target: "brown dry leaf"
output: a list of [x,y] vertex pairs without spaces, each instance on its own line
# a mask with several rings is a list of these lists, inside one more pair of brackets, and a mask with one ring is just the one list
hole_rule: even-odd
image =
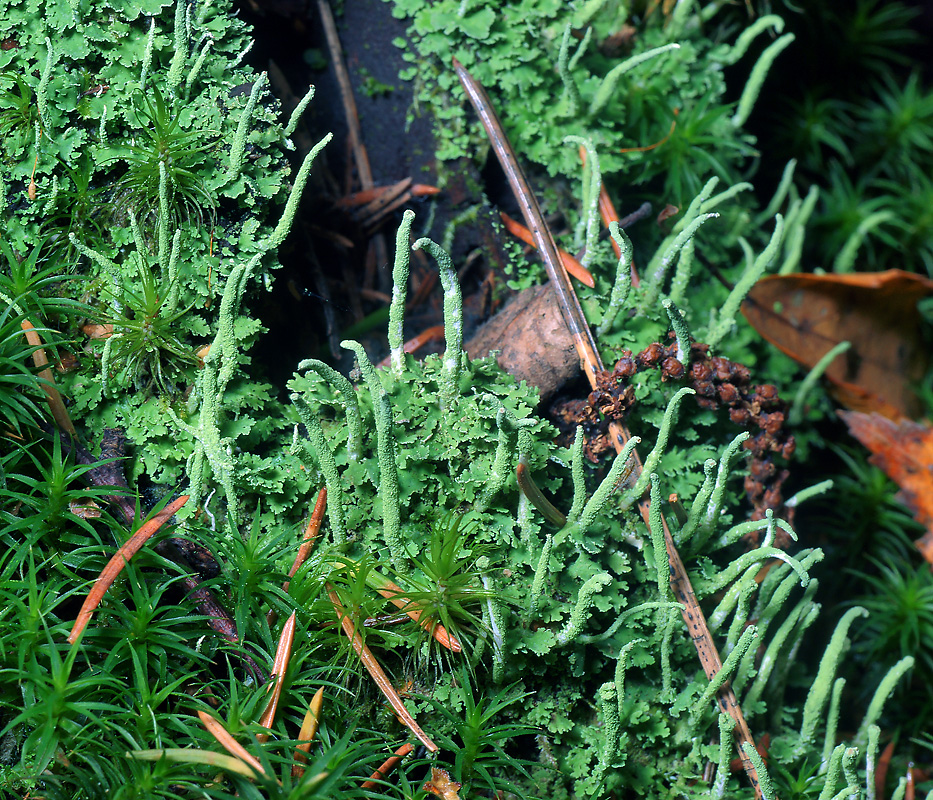
[[900,270],[890,270],[885,272],[842,275],[799,274],[765,277],[755,285],[742,307],[743,314],[760,335],[801,364],[811,368],[836,344],[849,340],[852,348],[832,362],[825,375],[834,385],[835,398],[846,407],[861,411],[876,411],[892,419],[920,416],[921,407],[910,387],[922,378],[929,364],[928,354],[919,335],[921,318],[916,306],[919,300],[933,293],[933,280]]
[[84,520],[98,518],[101,516],[101,509],[94,501],[83,497],[81,500],[73,500],[69,501],[69,511],[76,516]]
[[422,790],[436,795],[444,800],[460,800],[459,791],[461,784],[452,780],[448,772],[442,769],[432,767],[432,775],[431,780],[424,783]]
[[897,423],[877,413],[867,414],[854,411],[839,411],[840,415],[855,438],[873,453],[869,461],[883,470],[900,488],[897,498],[911,509],[916,520],[926,527],[927,531],[915,544],[927,561],[933,564],[933,429],[929,424],[903,420]]
[[82,326],[82,332],[91,339],[108,338],[113,334],[113,324],[97,324],[89,323]]

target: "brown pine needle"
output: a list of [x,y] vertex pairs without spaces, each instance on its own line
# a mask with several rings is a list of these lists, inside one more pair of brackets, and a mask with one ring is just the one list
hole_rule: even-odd
[[[403,343],[403,353],[413,353],[431,342],[440,341],[444,339],[445,333],[445,329],[443,325],[439,325],[430,327]],[[391,362],[391,356],[388,356],[378,363],[378,367],[388,367]]]
[[[325,486],[319,492],[314,508],[303,536],[302,542],[293,564],[288,573],[289,578],[293,577],[301,566],[310,555],[319,535],[324,516],[326,505],[327,491]],[[287,580],[283,586],[284,591],[288,590],[289,583]]]
[[390,757],[361,785],[361,789],[372,789],[377,788],[378,782],[384,780],[397,766],[405,756],[412,752],[414,748],[412,744],[407,743],[401,747]]
[[[560,310],[573,339],[585,373],[592,387],[596,388],[596,375],[604,370],[593,336],[566,272],[561,265],[556,246],[537,202],[486,92],[457,59],[453,59],[453,65],[467,96],[476,110],[534,238],[548,273]],[[670,586],[676,598],[682,605],[682,615],[705,673],[710,680],[720,671],[722,663],[714,641],[666,522],[662,515],[662,524],[670,569]],[[728,680],[716,694],[718,707],[733,718],[736,724],[734,736],[736,747],[757,800],[761,800],[762,794],[756,769],[742,746],[745,741],[755,748],[755,743],[731,685]],[[630,437],[629,431],[621,423],[613,422],[610,426],[610,438],[618,453]],[[649,525],[650,501],[646,497],[637,504],[644,522]],[[642,463],[635,453],[635,478],[642,472]]]
[[246,763],[261,775],[266,775],[261,763],[242,746],[226,729],[220,721],[212,717],[203,710],[198,710],[198,715],[205,728],[217,741],[223,747],[232,755]]
[[[284,676],[290,658],[296,623],[296,612],[293,612],[283,626],[273,663],[272,676],[274,683],[271,690],[271,696],[268,704],[258,723],[264,728],[270,729],[273,724],[284,681]],[[257,739],[261,744],[269,739],[269,733],[262,732],[257,735]]]
[[297,746],[293,757],[297,763],[292,766],[291,773],[292,777],[299,778],[304,774],[304,765],[307,761],[307,756],[318,729],[321,717],[323,702],[323,686],[317,690],[310,703],[308,710],[305,715],[298,737],[300,742]]
[[32,324],[29,320],[22,320],[21,327],[28,343],[33,349],[32,358],[36,368],[42,368],[38,375],[46,382],[41,385],[46,395],[52,416],[59,428],[74,437],[76,433],[74,426],[65,407],[60,394],[55,385],[51,369],[47,366],[49,362],[44,349],[42,340]]
[[145,522],[115,554],[101,572],[91,589],[80,610],[67,640],[69,644],[74,644],[81,635],[106,592],[113,583],[125,565],[140,550],[147,540],[161,528],[189,499],[189,495],[183,495]]
[[389,580],[371,571],[369,579],[374,583],[379,583],[375,587],[377,592],[391,602],[432,635],[439,644],[453,652],[462,652],[462,647],[457,638],[449,633],[444,626],[430,617],[422,620],[423,610],[404,595],[404,590]]
[[326,587],[336,614],[346,635],[363,664],[387,699],[398,717],[431,752],[437,752],[439,748],[420,727],[408,711],[398,693],[392,685],[381,666],[357,632],[353,623],[342,606],[332,586],[328,583]]
[[[595,281],[591,273],[570,253],[558,248],[558,252],[562,266],[573,277],[592,289],[595,285]],[[530,230],[504,212],[500,212],[500,217],[510,233],[525,243],[537,249],[537,244]]]

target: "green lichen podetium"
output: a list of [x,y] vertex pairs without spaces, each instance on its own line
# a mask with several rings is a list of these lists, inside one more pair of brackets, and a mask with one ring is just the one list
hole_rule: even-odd
[[[461,543],[463,562],[475,564],[476,637],[462,655],[477,673],[527,694],[509,713],[509,720],[538,727],[546,742],[541,759],[557,758],[560,774],[540,765],[517,793],[551,791],[557,797],[601,797],[625,789],[643,797],[688,797],[708,761],[723,763],[732,746],[719,747],[719,735],[731,732],[715,713],[714,692],[729,680],[760,714],[766,705],[780,702],[789,649],[790,627],[813,609],[810,570],[822,557],[816,550],[795,558],[770,546],[778,520],[730,525],[733,496],[731,479],[744,435],[724,440],[712,451],[719,459],[697,460],[684,502],[689,511],[684,531],[674,530],[674,538],[702,543],[687,561],[701,602],[722,590],[732,599],[718,611],[716,641],[723,650],[724,669],[712,683],[704,679],[668,588],[666,554],[656,511],[650,531],[633,508],[641,487],[620,490],[632,448],[646,438],[655,508],[671,483],[669,465],[682,448],[683,421],[693,400],[688,387],[657,387],[662,412],[653,424],[641,419],[629,446],[602,481],[583,474],[580,439],[571,452],[554,449],[551,428],[533,415],[535,393],[505,376],[491,360],[461,360],[455,388],[451,386],[449,339],[447,353],[420,361],[401,353],[385,368],[373,367],[357,343],[363,380],[356,390],[365,435],[358,458],[350,451],[340,388],[324,370],[297,375],[289,384],[315,432],[305,466],[340,484],[338,517],[346,522],[346,539],[334,533],[334,540],[354,560],[368,555],[393,566],[399,584],[426,585],[422,565],[436,520],[451,512],[469,521],[469,536]],[[519,454],[556,505],[574,512],[559,531],[523,502],[514,477]],[[777,734],[819,756],[819,742],[810,732],[827,726],[822,703],[809,701],[802,736],[794,727]],[[763,548],[742,556],[731,544],[750,527],[767,529]],[[754,579],[760,560],[779,556],[785,562],[761,589]],[[740,779],[718,776],[714,796],[746,797]],[[768,674],[756,683],[753,655],[774,639],[780,646],[768,649]],[[403,296],[395,296],[392,342],[401,342]],[[430,689],[454,701],[461,693],[443,677]],[[406,214],[396,246],[408,249],[411,217]],[[894,672],[878,694],[880,704],[903,672]],[[604,731],[625,732],[617,742],[605,742]],[[755,756],[767,787],[767,767]],[[667,783],[673,764],[681,778]],[[435,249],[432,253],[444,267],[447,258]],[[668,316],[660,306],[654,316],[663,322]],[[754,612],[761,624],[748,626]]]

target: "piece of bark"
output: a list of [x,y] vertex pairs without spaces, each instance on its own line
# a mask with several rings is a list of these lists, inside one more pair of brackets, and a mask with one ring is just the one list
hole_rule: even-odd
[[578,376],[580,372],[580,361],[556,301],[551,284],[522,290],[499,312],[482,326],[466,344],[465,348],[471,359],[485,357],[492,351],[498,351],[497,360],[498,364],[519,381],[523,380],[539,389],[542,402],[548,399],[566,382]]

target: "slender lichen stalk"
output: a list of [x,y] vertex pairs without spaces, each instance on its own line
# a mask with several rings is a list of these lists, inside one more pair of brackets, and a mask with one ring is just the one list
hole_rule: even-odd
[[536,614],[544,598],[544,587],[549,571],[549,563],[553,542],[553,535],[547,534],[543,548],[535,569],[526,617],[526,623]]
[[776,258],[783,238],[784,227],[782,215],[778,214],[775,218],[775,227],[769,243],[748,269],[744,271],[727,298],[718,314],[716,323],[712,325],[706,339],[712,350],[732,331],[741,304],[750,290]]
[[141,67],[139,85],[140,90],[145,91],[148,74],[152,61],[155,31],[155,16],[153,16],[150,23]]
[[252,87],[247,103],[240,115],[234,136],[228,162],[228,178],[231,182],[238,177],[245,162],[245,150],[250,127],[260,95],[267,79],[267,72],[262,72]]
[[512,473],[516,446],[519,431],[521,427],[535,424],[533,420],[526,420],[516,421],[504,407],[500,407],[497,412],[496,421],[498,432],[498,442],[490,475],[482,494],[476,504],[475,509],[479,511],[485,510],[496,494],[503,489]]
[[564,138],[563,143],[574,143],[585,149],[586,153],[583,170],[583,182],[581,203],[585,236],[584,246],[585,250],[581,263],[584,268],[589,268],[595,255],[599,232],[599,199],[601,183],[601,176],[598,153],[592,138],[572,135]]
[[745,29],[738,37],[732,46],[724,48],[723,53],[720,57],[720,61],[727,66],[737,63],[745,54],[752,43],[761,33],[770,28],[777,34],[781,34],[785,26],[784,19],[774,14],[769,14],[760,17]]
[[805,701],[800,736],[795,751],[796,757],[803,757],[808,751],[815,741],[816,730],[831,691],[834,677],[848,644],[847,632],[850,626],[857,618],[868,616],[868,612],[864,608],[857,606],[848,610],[842,617],[837,626],[820,662],[817,674]]
[[39,120],[46,135],[50,135],[50,121],[48,115],[49,100],[48,95],[48,89],[53,70],[57,62],[57,53],[54,51],[50,37],[46,37],[45,42],[47,50],[47,56],[36,91],[36,104]]
[[788,413],[787,420],[790,425],[797,426],[802,422],[807,397],[812,391],[822,376],[836,358],[850,349],[852,342],[844,341],[837,344],[824,354],[809,372],[801,383],[795,395]]
[[409,244],[412,224],[415,216],[412,210],[405,210],[402,221],[396,235],[392,294],[389,311],[388,337],[391,369],[396,379],[400,379],[404,370],[404,318],[409,276],[410,253]]
[[674,331],[678,347],[676,357],[682,364],[686,364],[690,353],[691,336],[683,313],[675,304],[671,299],[663,299],[662,305],[667,313]]
[[319,467],[324,477],[327,493],[327,512],[334,541],[338,546],[346,541],[346,527],[343,496],[343,487],[334,456],[327,443],[319,420],[299,395],[293,393],[290,398],[304,425]]
[[696,394],[695,390],[685,387],[677,391],[668,404],[658,434],[655,445],[644,461],[642,471],[632,488],[626,494],[622,502],[624,508],[640,499],[648,487],[651,473],[656,470],[664,453],[677,416],[678,405],[685,396]]
[[697,716],[703,712],[717,693],[733,675],[740,660],[758,637],[757,626],[750,625],[743,633],[735,647],[723,663],[722,667],[710,681],[704,691],[693,706],[693,715]]
[[606,682],[599,687],[597,694],[597,706],[603,720],[603,728],[602,732],[603,742],[594,777],[596,781],[601,781],[604,774],[616,758],[622,726],[616,685],[612,682]]
[[836,736],[839,718],[842,693],[846,683],[846,678],[840,677],[834,681],[831,696],[828,713],[826,719],[826,727],[823,746],[821,763],[828,763],[836,743]]
[[315,372],[334,389],[340,394],[340,401],[345,413],[347,425],[347,448],[348,458],[352,461],[358,461],[362,455],[362,419],[355,391],[347,378],[324,362],[316,359],[306,359],[299,363],[297,369],[299,373],[309,369]]
[[268,249],[278,248],[283,243],[291,227],[296,214],[303,190],[307,182],[313,164],[317,156],[333,137],[332,133],[328,133],[316,144],[312,148],[303,161],[296,176],[282,215],[267,244]]
[[441,401],[444,409],[452,410],[456,399],[459,395],[459,384],[460,366],[463,355],[462,345],[463,341],[462,296],[457,276],[448,253],[429,238],[421,238],[412,245],[413,250],[425,249],[437,261],[444,295],[443,309],[444,313],[446,348],[442,362],[443,366],[441,374]]
[[603,319],[596,332],[600,336],[604,336],[610,331],[619,311],[625,307],[631,287],[631,265],[633,248],[629,238],[616,221],[612,221],[609,225],[610,235],[619,247],[620,255],[617,264],[615,278]]
[[621,77],[638,65],[648,60],[673,50],[679,49],[680,45],[676,43],[670,43],[644,52],[629,58],[609,71],[596,91],[589,110],[591,116],[596,115],[609,101],[612,96]]
[[568,522],[575,522],[582,512],[586,499],[586,491],[583,447],[584,449],[585,437],[582,426],[577,426],[575,437],[571,450],[571,473],[573,489],[573,496],[571,509],[567,517]]
[[586,622],[590,617],[593,598],[600,590],[612,582],[612,578],[608,573],[602,572],[591,577],[580,588],[576,602],[573,608],[569,619],[562,630],[557,635],[555,641],[555,647],[564,647],[574,640],[582,631]]
[[[574,116],[578,113],[581,103],[579,89],[571,73],[569,50],[572,36],[572,25],[568,24],[564,31],[562,38],[557,61],[557,70],[563,84],[568,101],[568,105],[565,114],[567,116]],[[587,29],[588,36],[591,29]]]
[[770,45],[761,55],[753,68],[741,95],[736,111],[731,120],[732,125],[736,128],[743,126],[748,119],[760,94],[761,88],[773,62],[782,51],[793,42],[796,37],[792,34],[785,34]]
[[345,340],[340,343],[342,347],[351,351],[356,355],[360,370],[371,395],[377,435],[377,458],[379,466],[379,497],[382,503],[383,534],[396,572],[406,574],[410,571],[409,554],[401,534],[400,511],[400,491],[395,453],[392,412],[388,395],[362,345],[356,341]]
[[625,479],[627,469],[630,473],[632,468],[631,459],[636,446],[641,441],[639,437],[632,437],[626,444],[622,451],[617,455],[609,472],[584,507],[579,517],[575,522],[571,522],[557,534],[556,541],[563,542],[575,532],[584,532],[591,528],[616,491],[619,484]]
[[719,757],[718,755],[716,777],[710,793],[711,798],[719,799],[723,797],[730,772],[729,768],[733,744],[732,735],[736,725],[735,720],[727,714],[721,713],[718,718],[719,724]]
[[181,0],[176,0],[174,24],[174,44],[173,55],[170,65],[167,78],[167,84],[169,92],[174,95],[183,78],[184,68],[188,58],[188,44],[189,34],[187,28],[186,14],[188,7],[188,3]]
[[283,136],[287,138],[292,136],[296,129],[301,118],[314,96],[316,88],[312,85],[293,110],[290,116],[287,124],[283,131]]
[[903,677],[915,665],[915,657],[907,656],[897,662],[886,674],[877,688],[874,694],[854,740],[857,745],[863,747],[867,739],[869,727],[877,723],[885,704]]

